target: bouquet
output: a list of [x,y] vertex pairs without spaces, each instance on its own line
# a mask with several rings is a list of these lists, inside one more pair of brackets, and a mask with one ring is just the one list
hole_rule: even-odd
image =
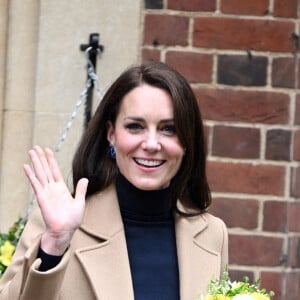
[[265,288],[259,289],[259,280],[255,281],[255,283],[251,284],[249,282],[249,278],[247,277],[244,278],[244,281],[231,281],[227,270],[225,270],[221,279],[220,280],[214,279],[209,283],[208,288],[208,294],[199,298],[199,300],[270,300],[274,296],[274,292],[267,292]]
[[25,220],[21,218],[19,220],[15,222],[13,226],[10,228],[8,233],[0,233],[0,279],[3,274],[8,266],[10,265],[15,249],[20,237],[25,225]]

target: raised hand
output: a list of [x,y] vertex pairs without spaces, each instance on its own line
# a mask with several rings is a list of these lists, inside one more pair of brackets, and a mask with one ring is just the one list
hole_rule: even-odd
[[35,146],[29,153],[32,165],[32,169],[28,164],[24,164],[24,170],[32,186],[44,220],[47,230],[43,233],[41,241],[41,248],[47,253],[53,255],[62,255],[68,247],[74,233],[81,223],[83,217],[85,205],[85,197],[88,183],[87,179],[83,178],[77,183],[74,199],[64,181],[64,180],[56,160],[53,152],[47,147],[44,151],[40,146]]

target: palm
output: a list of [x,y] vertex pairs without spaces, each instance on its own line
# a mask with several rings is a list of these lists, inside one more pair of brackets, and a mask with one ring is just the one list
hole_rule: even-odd
[[58,232],[68,230],[73,230],[77,228],[80,224],[82,219],[84,208],[84,202],[79,202],[74,199],[63,181],[59,181],[57,182],[51,182],[44,187],[36,194],[38,202],[41,208],[43,217],[46,224],[47,228],[54,232]]

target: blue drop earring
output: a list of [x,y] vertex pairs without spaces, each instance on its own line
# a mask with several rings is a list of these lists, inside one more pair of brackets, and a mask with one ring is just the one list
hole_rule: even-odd
[[109,148],[109,156],[113,159],[115,159],[116,155],[116,150],[114,146],[110,145]]

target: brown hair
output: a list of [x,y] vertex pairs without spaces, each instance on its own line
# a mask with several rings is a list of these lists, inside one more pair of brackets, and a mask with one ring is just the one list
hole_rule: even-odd
[[183,76],[165,64],[159,62],[149,61],[140,65],[131,67],[121,74],[111,86],[106,93],[103,99],[97,109],[87,129],[82,138],[73,160],[73,185],[75,187],[79,179],[84,177],[89,179],[87,194],[88,196],[104,189],[114,181],[118,172],[116,162],[108,156],[109,143],[107,139],[107,127],[108,121],[115,122],[121,102],[125,95],[133,89],[145,83],[163,89],[169,93],[173,102],[174,112],[174,118],[177,134],[182,145],[186,150],[181,166],[178,172],[172,180],[174,203],[174,207],[176,210],[176,199],[180,199],[183,204],[190,207],[196,208],[201,212],[205,211],[211,202],[210,192],[206,176],[206,148],[204,139],[203,124],[195,96],[191,88]]

